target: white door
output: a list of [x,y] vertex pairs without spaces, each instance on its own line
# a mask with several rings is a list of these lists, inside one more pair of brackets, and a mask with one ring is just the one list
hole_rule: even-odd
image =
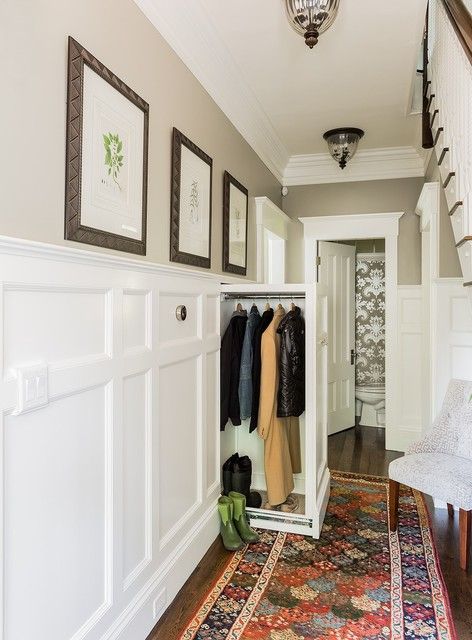
[[355,423],[355,261],[355,246],[321,241],[318,244],[318,255],[320,259],[318,281],[327,287],[328,294],[328,435],[353,427]]

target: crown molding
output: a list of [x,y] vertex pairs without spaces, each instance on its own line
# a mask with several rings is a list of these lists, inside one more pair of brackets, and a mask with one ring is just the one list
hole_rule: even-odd
[[283,185],[288,186],[375,180],[416,177],[425,177],[425,154],[419,153],[415,147],[393,147],[389,148],[373,149],[358,152],[345,169],[341,171],[329,153],[291,156],[284,172]]
[[289,157],[288,152],[243,76],[223,41],[216,31],[206,11],[198,0],[133,0],[201,84],[239,132],[277,179],[281,183]]

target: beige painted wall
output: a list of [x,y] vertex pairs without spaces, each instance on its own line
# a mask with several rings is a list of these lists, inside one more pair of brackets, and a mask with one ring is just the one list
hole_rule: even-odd
[[[424,181],[419,178],[385,180],[290,187],[288,195],[283,198],[282,208],[293,220],[302,217],[343,214],[355,214],[405,211],[400,221],[398,264],[398,280],[400,284],[421,284],[421,238],[419,228],[419,219],[414,212]],[[288,280],[297,281],[303,277],[302,225],[295,221],[290,230],[287,266]]]
[[[212,271],[221,272],[222,234],[222,179],[225,168],[248,188],[251,196],[267,196],[280,206],[280,185],[190,72],[131,0],[4,0],[0,5],[0,59],[2,83],[1,117],[2,129],[0,234],[91,249],[92,246],[63,241],[64,200],[67,35],[71,35],[107,66],[150,104],[150,137],[148,207],[148,252],[145,260],[168,263],[171,148],[171,132],[174,125],[187,135],[213,158]],[[255,220],[251,212],[249,229],[248,277],[255,278]]]
[[[439,235],[439,277],[462,277],[462,273],[457,250],[455,246],[454,234],[448,212],[448,207],[444,190],[440,189]],[[433,152],[426,174],[425,182],[432,182],[440,180],[439,168],[437,164],[437,158]]]

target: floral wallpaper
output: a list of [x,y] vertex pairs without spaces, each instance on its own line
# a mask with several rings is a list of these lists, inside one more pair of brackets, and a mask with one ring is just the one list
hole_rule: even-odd
[[384,384],[385,380],[385,259],[384,254],[357,254],[356,259],[356,325],[355,329],[357,358],[356,365],[356,384],[361,385]]

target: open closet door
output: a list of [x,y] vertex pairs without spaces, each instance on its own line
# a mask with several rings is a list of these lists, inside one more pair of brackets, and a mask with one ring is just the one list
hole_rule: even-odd
[[318,255],[320,259],[318,282],[326,286],[328,293],[328,400],[328,436],[355,425],[355,247],[350,245],[321,241],[318,244]]

